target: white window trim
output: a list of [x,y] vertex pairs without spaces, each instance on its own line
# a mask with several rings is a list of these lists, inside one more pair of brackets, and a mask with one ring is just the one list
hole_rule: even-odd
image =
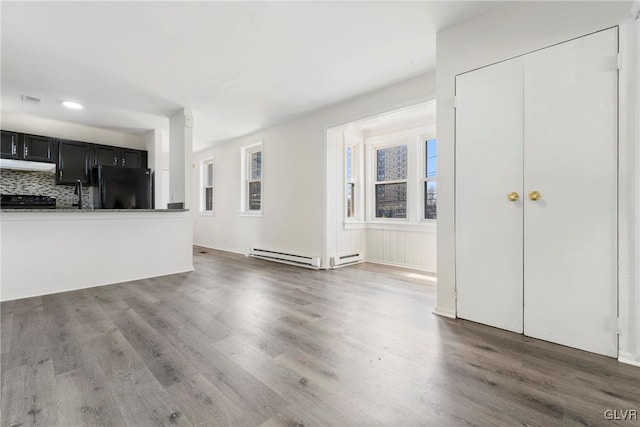
[[[364,221],[365,215],[365,205],[364,201],[365,197],[364,152],[364,145],[362,140],[345,133],[344,136],[343,157],[344,161],[343,166],[343,182],[342,195],[344,203],[344,210],[343,214],[344,222],[349,223],[358,223]],[[346,155],[348,146],[352,148],[352,172],[354,187],[354,208],[355,214],[352,218],[347,216],[348,211],[347,200],[347,190]]]
[[[264,153],[263,140],[259,142],[251,145],[241,147],[241,172],[240,207],[240,216],[249,217],[262,217],[264,206],[264,201],[263,197],[264,191]],[[261,163],[260,210],[249,210],[248,195],[248,189],[250,165],[250,155],[258,151],[262,152],[261,159]]]
[[426,141],[430,139],[437,139],[436,134],[431,132],[420,135],[420,158],[421,162],[420,171],[420,194],[421,198],[420,200],[421,204],[420,209],[420,222],[427,224],[436,224],[438,219],[428,219],[424,218],[425,214],[424,210],[425,190],[424,182],[433,181],[438,181],[438,173],[433,177],[426,178],[427,171],[426,168]]
[[[215,209],[216,205],[215,200],[215,171],[214,156],[209,157],[205,158],[200,161],[200,167],[199,210],[199,214],[203,216],[215,216]],[[213,164],[212,189],[212,210],[210,211],[205,210],[206,206],[205,187],[206,189],[206,168],[208,164]]]

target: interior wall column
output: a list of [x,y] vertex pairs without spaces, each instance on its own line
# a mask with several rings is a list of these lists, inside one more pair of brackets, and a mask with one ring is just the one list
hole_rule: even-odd
[[170,203],[184,203],[184,208],[191,209],[191,187],[192,139],[193,117],[191,109],[185,108],[180,110],[170,117],[170,138],[169,151],[170,159],[169,163],[170,193]]

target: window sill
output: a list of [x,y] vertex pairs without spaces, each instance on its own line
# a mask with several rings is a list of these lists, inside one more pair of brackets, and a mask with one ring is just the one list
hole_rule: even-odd
[[200,216],[211,217],[215,216],[214,212],[208,212],[204,211],[206,212],[198,212],[199,217]]
[[239,216],[244,217],[262,217],[262,213],[261,211],[257,212],[244,211],[239,213]]
[[363,221],[346,221],[344,222],[343,223],[343,227],[345,230],[349,230],[364,229],[366,228],[367,223]]
[[417,223],[404,220],[402,222],[382,221],[356,222],[351,221],[347,222],[343,222],[343,230],[358,230],[362,229],[371,230],[388,230],[395,231],[414,232],[433,233],[437,232],[437,227],[436,220],[425,220]]

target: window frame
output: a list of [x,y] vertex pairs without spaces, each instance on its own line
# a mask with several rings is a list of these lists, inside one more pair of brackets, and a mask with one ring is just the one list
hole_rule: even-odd
[[[199,214],[207,216],[215,216],[215,169],[214,156],[200,160],[200,197]],[[212,199],[212,210],[206,210],[206,189],[211,187]],[[207,169],[208,165],[212,165],[211,186],[207,186]]]
[[[263,141],[242,147],[241,148],[241,180],[240,203],[240,216],[262,216],[264,207],[264,152]],[[249,188],[251,183],[260,182],[260,210],[254,210],[250,209],[250,200],[249,202],[250,193]],[[251,156],[259,151],[261,154],[260,179],[251,179]]]
[[[343,219],[345,223],[360,223],[364,221],[365,216],[364,193],[364,184],[365,180],[364,175],[364,158],[363,143],[362,139],[349,134],[345,132],[343,147],[343,187],[342,191],[343,203]],[[347,187],[349,183],[353,184],[353,197],[354,216],[348,216]],[[347,178],[347,152],[348,148],[352,149],[352,179],[350,183]]]
[[[437,146],[438,142],[437,136],[433,133],[427,133],[420,135],[420,142],[421,146],[420,151],[420,159],[421,163],[420,172],[420,194],[421,198],[420,200],[421,204],[420,211],[420,221],[424,223],[436,223],[437,219],[437,207],[436,210],[436,218],[425,218],[426,214],[426,208],[425,204],[426,196],[425,191],[426,193],[425,183],[430,182],[436,182],[436,208],[437,206],[437,194],[438,168],[436,165],[436,174],[431,177],[427,177],[427,140],[436,140],[436,154],[438,150]],[[436,155],[436,163],[437,161],[437,153]]]
[[[368,142],[369,153],[367,165],[369,170],[368,177],[368,203],[367,222],[409,223],[411,219],[410,208],[410,198],[411,154],[412,148],[410,142],[403,137],[377,142]],[[388,218],[376,216],[376,191],[377,185],[384,184],[396,184],[399,183],[404,183],[406,187],[406,214],[404,218]],[[398,146],[407,146],[407,172],[406,179],[402,180],[397,180],[377,181],[377,154],[379,150],[387,148],[397,147]]]

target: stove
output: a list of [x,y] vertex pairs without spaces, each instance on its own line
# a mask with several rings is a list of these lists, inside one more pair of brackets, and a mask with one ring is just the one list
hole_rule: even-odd
[[0,200],[0,207],[4,209],[55,209],[56,205],[56,199],[53,197],[37,195],[8,195],[2,194]]

